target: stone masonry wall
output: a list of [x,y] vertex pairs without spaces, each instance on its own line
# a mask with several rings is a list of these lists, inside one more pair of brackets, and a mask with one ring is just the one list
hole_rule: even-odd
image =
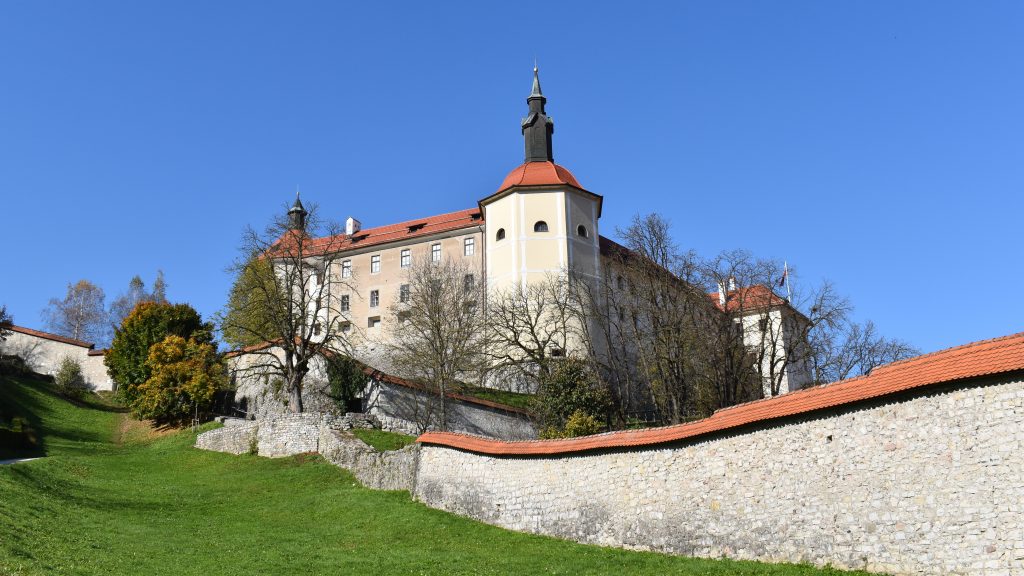
[[238,454],[243,454],[252,451],[256,441],[257,422],[231,418],[225,418],[223,427],[202,433],[197,438],[196,447],[206,450]]
[[515,530],[552,535],[589,543],[655,550],[696,556],[803,562],[902,574],[1024,575],[1024,382],[1017,376],[931,390],[930,394],[845,408],[833,413],[669,445],[548,457],[493,457],[428,444],[421,447],[414,496],[428,505]]
[[[374,380],[366,387],[365,396],[365,411],[379,419],[385,429],[411,434],[419,434],[423,429],[422,422],[433,417],[438,420],[440,411],[437,405],[437,397],[419,390]],[[448,430],[456,432],[509,440],[520,440],[537,438],[536,430],[527,416],[451,398],[447,403],[448,413]],[[439,428],[435,422],[431,429]]]
[[253,452],[261,456],[278,457],[318,451],[331,463],[351,471],[356,478],[367,487],[388,490],[413,490],[419,446],[413,445],[397,451],[381,452],[365,444],[349,431],[354,428],[372,428],[380,426],[373,418],[362,414],[351,413],[341,416],[318,413],[304,413],[281,415],[255,420],[224,418],[224,427],[202,433],[197,437],[196,448],[236,454]]

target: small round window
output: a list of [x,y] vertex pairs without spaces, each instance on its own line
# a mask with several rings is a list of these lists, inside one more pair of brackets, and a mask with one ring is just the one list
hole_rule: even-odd
[[505,236],[505,232],[504,228],[502,228],[497,231],[496,236],[496,241],[504,240]]
[[577,228],[577,232],[578,236],[585,238],[589,237],[588,236],[588,232],[587,228],[583,225],[579,225]]
[[544,221],[537,221],[534,226],[534,232],[548,232],[548,224]]

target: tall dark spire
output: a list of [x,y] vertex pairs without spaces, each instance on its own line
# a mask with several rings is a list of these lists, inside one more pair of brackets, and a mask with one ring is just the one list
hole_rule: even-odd
[[295,230],[304,230],[305,226],[305,220],[308,213],[304,208],[300,200],[298,191],[297,190],[295,203],[288,212],[289,228]]
[[525,162],[546,161],[553,161],[552,145],[553,125],[553,120],[545,115],[545,106],[546,100],[541,91],[538,69],[535,64],[533,83],[531,93],[527,100],[529,111],[528,117],[522,120],[521,127],[525,142]]

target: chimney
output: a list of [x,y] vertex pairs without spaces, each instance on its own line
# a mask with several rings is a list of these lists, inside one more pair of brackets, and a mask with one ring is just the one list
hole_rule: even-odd
[[345,225],[345,233],[350,236],[360,231],[361,229],[361,223],[353,217],[347,217]]
[[726,303],[727,296],[726,293],[725,286],[721,281],[718,285],[718,296],[719,304],[723,307]]
[[729,292],[732,292],[736,290],[736,280],[734,276],[730,276],[728,280],[728,288]]

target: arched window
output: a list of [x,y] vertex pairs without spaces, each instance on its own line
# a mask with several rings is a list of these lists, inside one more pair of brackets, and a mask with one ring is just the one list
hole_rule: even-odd
[[505,237],[505,232],[504,228],[502,228],[497,231],[496,236],[496,241],[500,241],[504,239]]
[[548,226],[545,221],[537,221],[534,226],[534,232],[548,232]]
[[577,227],[577,232],[578,236],[585,238],[589,237],[588,236],[588,232],[587,228],[583,225],[582,224]]

